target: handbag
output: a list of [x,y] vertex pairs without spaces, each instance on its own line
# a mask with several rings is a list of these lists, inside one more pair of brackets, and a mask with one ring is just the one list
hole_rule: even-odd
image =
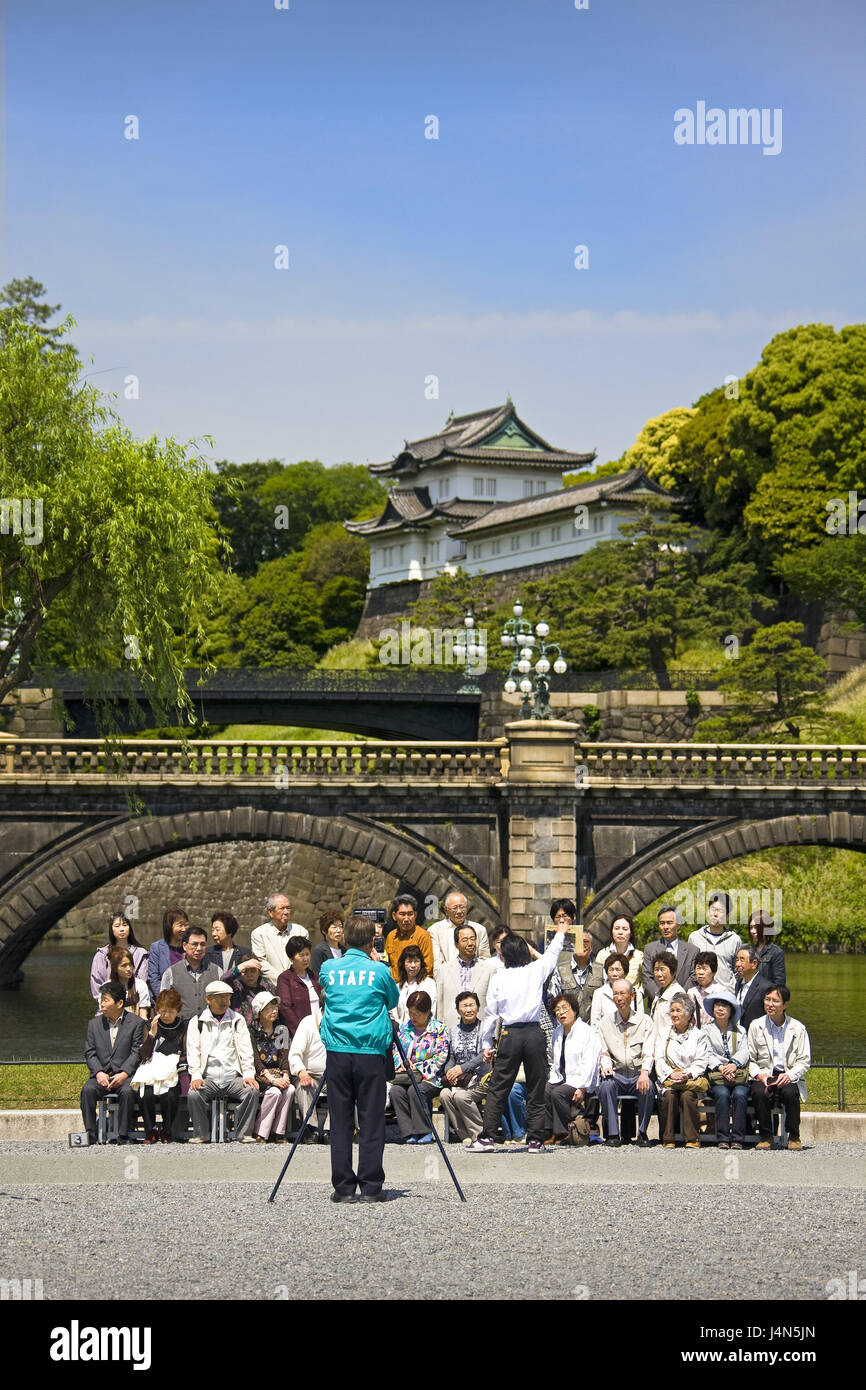
[[[720,1068],[715,1068],[708,1071],[707,1078],[711,1085],[743,1085],[749,1082],[749,1068],[748,1063],[741,1066],[737,1065],[733,1081],[729,1081],[722,1074]],[[736,1052],[738,1040],[737,1028],[732,1028],[733,1051]],[[727,1045],[723,1038],[723,1045],[727,1053]]]
[[[668,1077],[663,1083],[663,1089],[680,1092],[687,1091],[698,1093],[704,1093],[708,1091],[709,1085],[706,1075],[696,1078],[690,1078],[685,1081],[674,1082]],[[670,1033],[666,1042],[665,1053],[665,1060],[672,1066],[668,1053],[670,1038]]]

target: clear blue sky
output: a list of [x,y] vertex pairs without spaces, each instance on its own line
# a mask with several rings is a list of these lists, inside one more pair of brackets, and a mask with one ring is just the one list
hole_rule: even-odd
[[[388,458],[409,438],[436,431],[448,416],[512,399],[531,426],[560,446],[616,458],[647,419],[749,369],[771,334],[800,321],[851,322],[864,318],[863,268],[866,8],[859,0],[591,0],[585,12],[564,0],[295,0],[284,11],[271,0],[8,0],[6,24],[6,198],[2,279],[32,275],[79,321],[73,336],[102,389],[120,391],[126,372],[140,378],[140,399],[116,407],[138,435],[214,436],[213,457],[368,461]],[[679,146],[673,141],[674,111],[706,106],[782,108],[782,151],[774,158],[757,146]],[[589,270],[572,266],[576,244],[589,246]],[[140,140],[123,138],[127,115],[140,118]],[[274,269],[276,245],[289,246],[290,269]],[[424,379],[438,375],[440,399],[425,400]],[[424,139],[428,115],[439,117],[439,140]]]

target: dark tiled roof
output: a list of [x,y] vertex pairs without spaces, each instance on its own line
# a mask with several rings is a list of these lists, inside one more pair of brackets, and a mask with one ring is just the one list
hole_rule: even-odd
[[345,527],[351,534],[366,535],[394,531],[399,531],[438,519],[459,522],[477,517],[490,508],[490,502],[452,499],[436,504],[431,502],[428,489],[419,487],[412,489],[392,489],[380,517],[361,522],[345,522]]
[[652,480],[642,469],[631,469],[622,474],[603,477],[597,480],[518,501],[495,504],[479,517],[448,533],[453,536],[465,537],[553,514],[570,512],[580,503],[586,505],[604,500],[613,503],[639,503],[645,500],[647,493],[671,503],[678,500]]
[[[404,449],[389,462],[367,465],[372,474],[395,476],[417,470],[418,465],[454,457],[470,458],[478,462],[499,463],[519,463],[550,467],[590,462],[596,454],[577,454],[558,450],[530,429],[517,415],[510,398],[504,405],[449,419],[441,432],[412,442],[406,441]],[[495,436],[512,419],[538,447],[534,450],[525,448],[484,450],[480,447],[484,440]]]

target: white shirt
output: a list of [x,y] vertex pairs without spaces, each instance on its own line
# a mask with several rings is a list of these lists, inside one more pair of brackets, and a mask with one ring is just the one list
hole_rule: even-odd
[[492,1046],[497,1018],[501,1018],[504,1028],[514,1024],[540,1022],[543,1005],[544,986],[555,968],[565,940],[565,932],[557,932],[541,957],[524,966],[497,970],[492,973],[486,1001],[483,1037],[483,1046]]
[[400,986],[398,1003],[389,1015],[399,1023],[408,1022],[408,1011],[406,1002],[409,996],[417,991],[426,993],[431,1003],[431,1017],[435,1018],[437,1014],[437,990],[435,979],[429,976],[420,981],[408,982]]
[[218,1085],[224,1085],[238,1078],[237,1056],[232,1031],[232,1022],[231,1011],[227,1010],[213,1031],[206,1069],[206,1079]]
[[[447,918],[443,918],[427,927],[433,946],[434,968],[434,976],[437,974],[440,966],[456,959],[458,953],[454,938],[455,925]],[[476,934],[476,948],[478,956],[487,959],[491,954],[487,931],[482,924],[467,919],[460,926],[472,927]]]
[[773,1041],[773,1069],[787,1072],[786,1044],[785,1039],[788,1021],[785,1017],[781,1026],[775,1024],[768,1014],[766,1020],[768,1030]]
[[675,1070],[687,1071],[693,1079],[703,1076],[708,1067],[710,1058],[707,1038],[702,1030],[693,1026],[689,1028],[683,1033],[679,1033],[672,1027],[664,1034],[657,1035],[655,1054],[656,1076],[660,1086]]
[[[549,1079],[550,1083],[566,1082],[576,1089],[581,1088],[591,1092],[597,1091],[601,1050],[601,1038],[587,1024],[578,1018],[566,1036],[562,1024],[557,1024],[553,1032],[551,1047],[552,1062]],[[565,1041],[565,1075],[562,1074],[561,1061],[563,1037]]]
[[293,1077],[297,1076],[301,1070],[305,1070],[312,1075],[321,1076],[325,1071],[327,1056],[325,1048],[321,1040],[318,1026],[314,1017],[308,1015],[302,1019],[292,1038],[289,1050],[289,1068]]
[[307,974],[301,978],[308,991],[310,999],[311,1012],[314,1017],[318,1016],[321,1012],[320,1003],[316,989],[309,975]]

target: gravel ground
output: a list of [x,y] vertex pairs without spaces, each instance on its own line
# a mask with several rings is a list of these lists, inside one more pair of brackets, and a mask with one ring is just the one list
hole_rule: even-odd
[[[305,1299],[404,1296],[410,1286],[413,1298],[485,1297],[545,1299],[827,1299],[827,1282],[865,1268],[862,1179],[866,1146],[833,1144],[795,1154],[745,1155],[738,1178],[721,1177],[720,1155],[607,1150],[530,1157],[514,1150],[493,1157],[460,1155],[457,1167],[469,1201],[461,1205],[445,1172],[425,1183],[423,1158],[398,1149],[385,1152],[392,1199],[377,1206],[338,1206],[329,1202],[327,1151],[310,1149],[272,1206],[265,1201],[280,1164],[280,1149],[227,1148],[196,1153],[197,1180],[186,1162],[196,1152],[162,1149],[144,1155],[137,1175],[122,1166],[134,1151],[126,1147],[85,1154],[58,1152],[57,1144],[5,1143],[0,1154],[0,1219],[3,1231],[3,1278],[42,1278],[45,1298],[105,1299],[113,1288],[152,1299]],[[624,1181],[616,1160],[651,1159],[653,1181]],[[47,1164],[58,1172],[43,1186],[36,1171]]]

